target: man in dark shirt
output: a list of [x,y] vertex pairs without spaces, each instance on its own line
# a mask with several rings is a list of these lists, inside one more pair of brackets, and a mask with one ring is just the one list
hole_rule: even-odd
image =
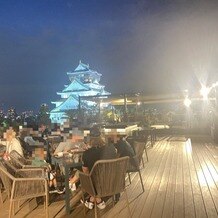
[[100,160],[101,153],[101,149],[98,147],[92,147],[90,148],[84,152],[83,157],[83,168],[88,168],[89,173],[90,172],[93,166],[96,161]]
[[[100,135],[100,131],[99,131],[95,129],[90,132],[90,139],[88,148],[83,154],[83,162],[82,171],[85,173],[90,173],[90,172],[96,161],[106,159],[111,159],[116,158],[116,152],[115,147],[110,145],[110,146],[105,145],[105,142]],[[96,200],[98,209],[104,209],[105,207],[105,202],[100,198],[98,198],[94,199],[91,195],[89,201],[85,201],[85,206],[91,209],[94,207],[94,200]],[[76,183],[79,179],[78,170],[77,172],[74,176],[70,181],[70,186],[74,186],[75,188],[75,181]]]
[[117,152],[119,156],[120,157],[129,156],[130,158],[134,156],[135,154],[135,153],[131,145],[126,141],[125,136],[124,134],[123,136],[119,136],[119,139],[115,145],[116,150],[117,148]]
[[101,160],[105,160],[112,159],[116,158],[117,154],[116,153],[115,147],[112,145],[106,145],[102,147],[92,147],[88,149],[88,150],[84,152],[83,157],[83,167],[87,167],[89,169],[89,173],[90,172],[92,168],[96,161]]
[[[117,154],[119,157],[123,157],[127,156],[130,157],[129,161],[130,161],[132,165],[136,166],[137,163],[136,162],[134,158],[133,158],[135,154],[135,153],[132,147],[129,143],[130,142],[127,142],[125,138],[127,136],[125,135],[121,135],[117,137],[119,137],[119,139],[115,145],[115,147],[117,150]],[[115,202],[119,201],[120,195],[121,194],[116,194],[115,197]]]

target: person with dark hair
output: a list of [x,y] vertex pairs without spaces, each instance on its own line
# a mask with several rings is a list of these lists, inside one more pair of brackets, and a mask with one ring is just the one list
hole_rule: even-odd
[[126,142],[128,141],[124,138],[127,136],[123,135],[119,135],[118,138],[119,138],[116,144],[115,145],[116,150],[117,148],[117,152],[119,157],[123,157],[127,156],[130,157],[130,161],[131,159],[135,154],[135,153],[132,147],[129,142]]
[[39,129],[41,133],[41,137],[45,139],[49,136],[47,135],[50,135],[50,132],[45,124],[41,123],[43,124],[41,124]]
[[[130,144],[126,139],[126,135],[119,135],[118,138],[117,144],[116,142],[115,145],[114,145],[117,150],[117,153],[118,157],[123,157],[128,156],[130,159],[129,160],[133,166],[134,165],[137,166],[136,160],[133,158],[135,154],[134,150]],[[116,194],[115,197],[115,202],[119,201],[120,195],[121,194]]]
[[43,123],[41,123],[39,129],[39,131],[41,135],[42,136],[36,139],[40,142],[43,142],[46,147],[47,154],[46,161],[51,164],[51,156],[50,145],[47,139],[48,139],[49,134],[50,136],[50,131],[48,129],[47,125]]
[[[82,170],[83,172],[88,174],[91,170],[96,161],[104,159],[111,159],[116,158],[116,152],[115,147],[111,145],[107,146],[104,140],[101,136],[101,133],[99,129],[95,127],[95,128],[90,131],[90,138],[89,143],[87,147],[87,149],[83,154],[83,163]],[[94,201],[98,202],[97,203],[97,207],[100,209],[104,209],[106,205],[104,201],[100,198],[95,198],[91,196],[90,197],[88,201],[84,202],[84,203],[87,208],[92,209],[93,209],[94,205]],[[75,183],[80,180],[79,179],[79,172],[77,171],[74,176],[70,181],[70,187],[74,186],[73,189],[75,189]]]

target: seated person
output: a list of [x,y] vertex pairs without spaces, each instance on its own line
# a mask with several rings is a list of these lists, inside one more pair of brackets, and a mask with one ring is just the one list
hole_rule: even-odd
[[43,154],[39,153],[35,153],[36,157],[32,160],[32,166],[39,167],[44,167],[46,171],[46,175],[48,180],[49,189],[49,193],[54,193],[63,194],[65,191],[65,189],[61,190],[58,187],[56,178],[56,174],[55,170],[53,170],[51,165],[44,160],[44,158]]
[[46,125],[47,124],[42,123],[39,128],[39,132],[41,133],[41,137],[44,139],[48,139],[47,138],[50,134],[50,132]]
[[61,152],[65,153],[73,149],[77,143],[69,141],[65,141],[67,142],[60,142],[56,149],[55,148],[54,155],[56,155]]
[[119,135],[118,138],[119,138],[116,144],[115,143],[115,147],[117,150],[118,157],[123,157],[127,156],[131,158],[130,159],[131,164],[137,167],[137,164],[135,159],[132,158],[136,155],[135,154],[134,150],[130,144],[126,139],[126,135]]
[[[96,161],[103,159],[111,159],[116,158],[116,151],[113,145],[107,146],[106,147],[105,142],[100,135],[100,130],[98,133],[97,129],[95,133],[90,132],[90,139],[89,144],[86,151],[83,154],[83,163],[82,170],[83,172],[88,174],[91,170]],[[98,208],[103,209],[106,207],[105,202],[100,198],[95,198],[91,196],[89,200],[85,202],[85,206],[89,208],[89,209],[93,209],[95,200],[97,203]],[[70,187],[74,186],[75,188],[75,183],[80,180],[79,179],[79,172],[77,171],[73,178],[70,181]]]
[[30,145],[31,147],[31,145],[35,145],[39,144],[39,142],[35,140],[34,140],[32,136],[25,136],[24,139],[24,141]]
[[66,153],[71,150],[84,147],[84,142],[81,142],[81,137],[79,140],[77,136],[78,135],[74,135],[73,134],[72,139],[68,139],[68,140],[64,142],[60,142],[56,149],[55,148],[54,155],[59,155],[57,154],[61,152]]
[[17,151],[22,157],[23,155],[23,150],[21,145],[18,139],[16,139],[16,133],[11,126],[4,134],[4,137],[5,141],[1,141],[1,145],[2,144],[6,146],[6,151],[4,155],[5,160],[6,159],[8,158],[8,154],[13,150]]
[[110,138],[108,140],[107,146],[106,144],[103,148],[102,146],[101,152],[101,156],[100,159],[102,160],[113,159],[117,158],[117,153],[116,149],[114,145],[115,145],[114,141]]

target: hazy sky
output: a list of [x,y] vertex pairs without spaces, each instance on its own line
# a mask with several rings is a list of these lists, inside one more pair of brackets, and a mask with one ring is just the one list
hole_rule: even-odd
[[[62,90],[69,82],[66,72],[74,69],[81,59],[84,63],[89,63],[90,67],[102,74],[101,83],[106,86],[106,90],[112,93],[135,92],[142,91],[146,93],[170,93],[188,89],[194,92],[199,89],[201,83],[213,84],[218,78],[218,1],[206,0],[143,0],[30,0],[0,0],[0,106],[6,109],[11,106],[15,106],[18,111],[29,110],[37,111],[41,103],[50,103],[58,98],[56,92]],[[50,104],[50,109],[54,108]]]

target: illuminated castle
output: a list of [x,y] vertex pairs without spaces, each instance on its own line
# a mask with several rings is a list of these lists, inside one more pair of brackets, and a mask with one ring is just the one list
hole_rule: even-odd
[[[55,108],[54,109],[50,111],[50,118],[52,123],[57,123],[62,124],[69,119],[66,112],[73,109],[78,109],[79,105],[79,96],[89,96],[102,95],[106,95],[110,94],[110,93],[104,90],[104,86],[100,84],[99,83],[100,79],[102,75],[96,71],[89,69],[89,65],[83,64],[80,60],[79,64],[73,72],[66,72],[69,77],[70,82],[67,86],[66,84],[65,87],[61,92],[57,92],[57,95],[61,96],[60,97],[60,99],[50,103],[55,104]],[[88,107],[88,104],[94,104],[91,102],[86,102]]]

